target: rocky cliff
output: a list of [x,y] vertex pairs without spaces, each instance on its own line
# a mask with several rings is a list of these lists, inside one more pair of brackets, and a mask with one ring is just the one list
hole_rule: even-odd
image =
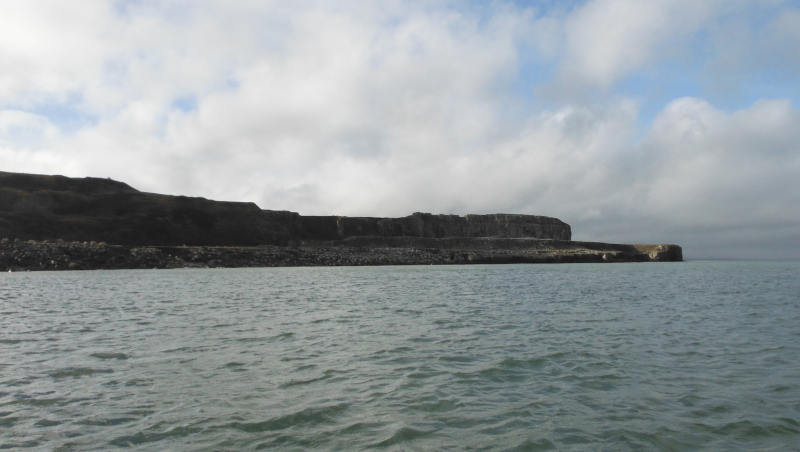
[[374,236],[381,237],[418,237],[423,238],[478,237],[529,238],[571,240],[571,230],[569,225],[556,218],[542,216],[511,214],[467,215],[463,217],[456,215],[435,215],[428,213],[415,213],[409,216],[396,218],[325,216],[302,216],[294,212],[278,211],[264,211],[269,217],[286,228],[293,236],[302,240],[340,240],[352,237]]
[[[95,268],[140,268],[158,260],[158,267],[194,265],[194,252],[183,249],[152,251],[156,247],[217,247],[212,251],[198,251],[198,255],[209,256],[207,265],[234,266],[269,265],[367,265],[437,263],[682,261],[682,250],[676,245],[622,245],[571,241],[571,226],[555,218],[531,215],[501,214],[459,216],[418,213],[399,218],[324,216],[302,216],[295,212],[263,210],[253,203],[215,201],[206,199],[141,192],[124,183],[107,179],[36,175],[0,172],[0,234],[4,248],[0,260],[10,269]],[[265,246],[280,247],[288,251],[265,251]],[[279,256],[295,256],[288,262]]]
[[264,244],[285,245],[291,242],[340,240],[356,236],[413,237],[443,238],[448,237],[522,237],[569,240],[571,236],[570,226],[558,219],[541,216],[500,214],[459,216],[418,213],[400,218],[345,217],[341,216],[302,216],[293,212],[263,210],[253,203],[215,201],[202,198],[143,193],[122,182],[97,178],[77,178],[0,172],[0,237],[40,240],[97,241],[127,245],[251,246]]
[[284,227],[272,220],[255,203],[223,202],[180,196],[172,196],[140,192],[126,184],[108,179],[90,178],[73,178],[0,172],[0,237],[40,240],[93,241],[127,245],[223,245],[242,246],[266,244],[286,244],[291,237]]
[[356,236],[375,235],[386,237],[419,237],[434,238],[467,237],[472,238],[483,237],[528,238],[571,240],[571,230],[569,225],[555,218],[542,216],[511,214],[467,215],[463,217],[455,215],[435,215],[428,213],[415,213],[407,217],[376,219],[377,234],[366,233],[362,224],[364,219],[341,217],[337,224],[339,236],[343,238]]

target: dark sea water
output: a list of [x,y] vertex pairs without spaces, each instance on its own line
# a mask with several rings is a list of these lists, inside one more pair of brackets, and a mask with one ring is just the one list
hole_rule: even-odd
[[208,451],[271,450],[518,450],[522,451],[741,450],[787,451],[800,449],[800,262],[688,262],[684,263],[170,270],[9,273],[0,275],[0,448],[45,451],[99,450]]

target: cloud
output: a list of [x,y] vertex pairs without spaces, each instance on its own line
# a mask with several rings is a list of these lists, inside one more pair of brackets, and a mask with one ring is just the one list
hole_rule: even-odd
[[675,54],[691,35],[698,31],[718,11],[721,1],[657,0],[644,2],[633,0],[595,0],[586,3],[564,22],[566,39],[562,67],[562,76],[574,83],[580,83],[607,89],[622,77],[665,56],[664,52]]
[[[787,100],[762,100],[747,108],[728,113],[715,109],[706,101],[694,98],[683,98],[671,102],[657,118],[647,138],[633,149],[642,156],[638,163],[642,177],[634,187],[637,194],[626,199],[635,201],[624,215],[630,218],[640,217],[640,224],[651,223],[650,236],[661,234],[676,237],[696,237],[683,240],[699,253],[728,257],[745,254],[764,257],[781,255],[785,257],[796,256],[799,232],[796,227],[800,222],[800,215],[794,207],[800,200],[800,190],[795,182],[800,176],[800,114]],[[739,237],[726,250],[719,246],[719,238],[724,235]],[[762,246],[770,237],[774,240],[771,247]]]
[[103,2],[90,0],[79,6],[56,1],[44,2],[3,2],[2,7],[4,12],[0,18],[0,102],[5,105],[14,105],[24,108],[30,108],[44,102],[67,102],[72,95],[80,96],[101,74],[103,59],[114,50],[118,40],[113,20]]
[[703,75],[706,94],[724,103],[732,96],[734,101],[753,95],[754,90],[759,97],[773,96],[775,92],[788,93],[795,98],[800,91],[794,82],[800,74],[800,12],[795,3],[794,8],[749,8],[748,14],[729,17],[714,26],[709,34],[709,46],[714,50],[710,53]]
[[[501,3],[478,11],[448,3],[423,1],[399,2],[219,2],[209,0],[196,2],[84,2],[65,11],[59,2],[14,4],[0,20],[0,163],[4,170],[116,178],[143,190],[229,200],[256,201],[262,208],[295,210],[304,214],[405,215],[415,211],[466,213],[516,212],[556,216],[570,223],[577,239],[676,243],[686,246],[686,256],[800,256],[797,231],[800,163],[798,111],[787,98],[767,98],[726,110],[698,96],[673,98],[659,108],[651,125],[641,121],[641,91],[628,96],[611,90],[631,74],[686,52],[707,52],[682,49],[703,32],[722,36],[719,17],[739,17],[748,8],[723,2],[592,0],[568,9],[526,8]],[[782,55],[795,55],[794,11],[776,2],[766,24],[779,24],[750,36]],[[535,70],[557,78],[535,81],[551,95],[545,99],[520,98],[517,87]],[[752,55],[720,52],[709,60],[709,75],[724,56],[732,69]]]
[[3,139],[0,144],[20,146],[30,149],[36,149],[55,139],[60,135],[58,129],[45,117],[27,112],[18,110],[0,110],[0,135]]

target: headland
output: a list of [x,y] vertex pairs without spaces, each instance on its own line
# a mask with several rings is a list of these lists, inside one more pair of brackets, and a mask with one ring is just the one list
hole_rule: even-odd
[[634,245],[571,241],[571,227],[559,219],[535,215],[501,214],[459,216],[418,213],[398,218],[329,216],[304,216],[294,212],[265,210],[253,203],[216,201],[200,198],[140,192],[127,184],[109,179],[55,176],[0,172],[0,271],[82,269],[374,265],[407,265],[493,263],[537,263],[682,261],[682,249],[676,245]]

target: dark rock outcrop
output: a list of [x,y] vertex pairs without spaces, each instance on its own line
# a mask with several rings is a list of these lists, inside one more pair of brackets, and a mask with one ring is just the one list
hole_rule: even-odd
[[[0,271],[86,270],[91,269],[149,269],[235,267],[340,266],[417,265],[542,263],[583,263],[644,262],[666,260],[680,260],[681,248],[673,245],[661,245],[663,252],[670,251],[678,259],[665,259],[661,256],[642,251],[632,245],[616,245],[531,239],[522,241],[532,246],[527,247],[522,243],[516,248],[505,248],[503,243],[492,243],[495,239],[464,239],[460,240],[421,238],[376,238],[369,240],[360,240],[336,242],[336,247],[329,244],[316,247],[295,248],[267,245],[256,247],[139,247],[99,244],[93,242],[53,243],[12,241],[8,240],[0,242]],[[482,245],[480,249],[459,248],[465,244]],[[430,247],[419,247],[411,245],[427,245]]]
[[[378,223],[383,236],[391,237],[402,236],[436,238],[459,237],[483,237],[528,238],[571,240],[571,230],[569,225],[555,218],[542,216],[511,214],[467,215],[463,217],[455,215],[434,215],[426,213],[415,213],[408,217],[393,219],[385,219]],[[345,234],[347,231],[347,222],[345,222]]]
[[374,236],[385,237],[424,237],[428,238],[475,237],[533,238],[567,240],[571,240],[571,230],[569,225],[556,218],[541,216],[513,214],[466,215],[462,217],[457,215],[436,215],[418,212],[406,217],[395,218],[329,216],[301,216],[295,212],[277,211],[264,211],[269,217],[286,228],[295,237],[301,240],[340,240],[352,237]]
[[0,269],[19,270],[85,269],[94,268],[147,268],[336,265],[386,265],[421,264],[682,261],[682,249],[675,245],[626,245],[571,241],[571,226],[557,219],[541,216],[502,214],[457,216],[417,213],[399,218],[324,216],[302,216],[295,212],[263,210],[253,203],[215,201],[199,198],[143,193],[126,184],[108,179],[36,175],[0,172],[0,237],[8,237],[0,242]]
[[126,184],[108,179],[88,178],[77,179],[60,176],[48,176],[0,172],[0,236],[39,240],[96,241],[125,245],[212,245],[249,246],[264,244],[285,245],[291,237],[285,228],[271,219],[254,203],[212,201],[202,198],[164,195],[140,192]]
[[484,237],[535,238],[569,240],[571,236],[569,225],[557,219],[543,216],[498,214],[488,215],[437,215],[418,213],[400,218],[347,217],[339,216],[302,216],[294,212],[263,210],[253,203],[215,201],[202,198],[143,193],[126,184],[108,179],[37,175],[0,172],[0,236],[39,240],[60,238],[69,241],[95,240],[124,245],[252,246],[265,244],[286,245],[291,241],[329,241],[361,236],[445,238],[450,237]]

